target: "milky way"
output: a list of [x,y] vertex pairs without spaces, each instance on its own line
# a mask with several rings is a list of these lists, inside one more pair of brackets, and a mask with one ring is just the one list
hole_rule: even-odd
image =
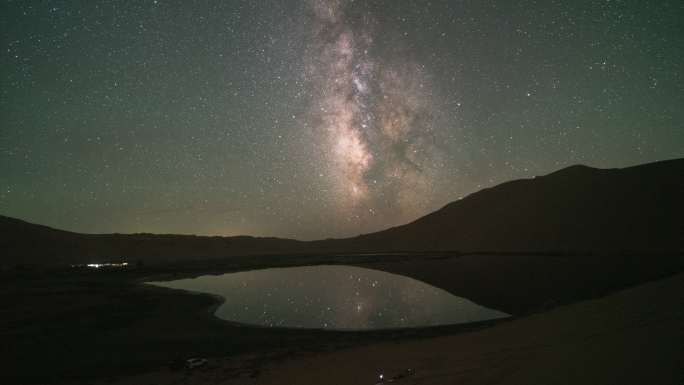
[[436,175],[439,154],[431,134],[433,116],[430,87],[422,66],[405,58],[395,62],[374,56],[373,15],[365,13],[352,24],[347,21],[346,13],[353,3],[329,0],[315,0],[310,3],[314,19],[311,44],[306,67],[314,92],[311,101],[310,119],[317,135],[316,145],[323,149],[323,161],[339,207],[350,218],[358,220],[368,216],[399,216],[414,215],[427,204],[432,180]]
[[273,236],[302,239],[352,236],[406,223],[469,194],[506,181],[546,174],[576,163],[600,167],[621,167],[684,156],[684,41],[681,0],[606,1],[412,0],[210,0],[204,1],[24,0],[3,2],[0,19],[0,214],[71,231],[103,233],[135,232]]

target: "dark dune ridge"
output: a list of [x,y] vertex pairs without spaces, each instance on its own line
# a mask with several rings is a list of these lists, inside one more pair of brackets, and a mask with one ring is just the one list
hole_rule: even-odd
[[684,158],[619,169],[597,169],[584,166],[572,166],[541,177],[507,182],[491,188],[482,190],[408,224],[348,240],[340,240],[338,244],[352,243],[356,249],[378,250],[383,247],[395,250],[457,250],[467,252],[499,251],[504,252],[560,252],[564,253],[609,252],[668,252],[684,250],[684,205]]
[[[201,355],[216,357],[257,351],[268,352],[278,346],[299,351],[338,348],[342,346],[462,333],[462,327],[349,334],[334,332],[263,329],[230,325],[212,318],[206,310],[214,304],[215,298],[147,288],[139,282],[266,267],[334,263],[355,265],[409,276],[514,316],[514,320],[545,311],[592,298],[684,271],[682,208],[684,158],[622,169],[600,170],[577,165],[539,178],[509,182],[472,194],[414,222],[379,232],[346,239],[306,242],[275,238],[221,237],[139,234],[77,234],[0,216],[0,275],[7,286],[0,296],[10,311],[0,323],[6,348],[1,354],[10,356],[8,377],[22,383],[45,383],[52,379],[83,379],[135,373],[161,367],[174,358]],[[63,264],[115,261],[144,262],[142,268],[102,270],[59,268]],[[533,325],[503,336],[528,340],[538,325]],[[550,330],[575,324],[572,312],[564,323],[540,324]],[[593,328],[582,326],[581,335],[592,336]],[[476,329],[491,325],[466,326]],[[505,341],[492,347],[508,346]]]
[[584,166],[572,166],[541,177],[507,182],[472,194],[410,223],[378,232],[345,239],[332,239],[307,242],[287,239],[242,236],[234,237],[215,237],[186,235],[122,234],[81,234],[54,229],[7,217],[0,217],[0,247],[3,251],[2,265],[51,265],[92,262],[124,258],[155,263],[194,259],[252,255],[389,252],[520,253],[584,254],[593,253],[681,253],[684,249],[684,169],[684,158],[619,169],[597,169]]

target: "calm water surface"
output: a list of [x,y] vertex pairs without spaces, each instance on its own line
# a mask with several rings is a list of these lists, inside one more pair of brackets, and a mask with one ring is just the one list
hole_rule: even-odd
[[226,300],[216,311],[215,315],[221,319],[248,324],[277,327],[318,328],[346,330],[351,329],[379,329],[428,326],[463,323],[507,317],[508,314],[481,306],[473,302],[409,277],[359,267],[333,265],[267,269],[215,275],[207,275],[194,278],[160,282],[147,282],[152,285],[222,296]]

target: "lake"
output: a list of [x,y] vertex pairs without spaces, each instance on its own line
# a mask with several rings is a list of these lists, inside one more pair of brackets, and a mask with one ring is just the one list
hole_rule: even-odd
[[206,275],[194,278],[146,283],[156,286],[221,296],[226,300],[216,309],[215,315],[220,319],[246,324],[273,327],[355,330],[384,329],[457,324],[508,317],[506,313],[487,308],[420,281],[404,276],[366,268],[338,265],[313,266],[265,269],[215,275]]

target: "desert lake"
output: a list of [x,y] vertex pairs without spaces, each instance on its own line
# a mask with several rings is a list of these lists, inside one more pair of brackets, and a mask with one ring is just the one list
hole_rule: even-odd
[[225,301],[215,310],[215,316],[223,320],[258,326],[342,330],[360,330],[420,327],[466,323],[507,317],[508,314],[481,306],[467,299],[456,296],[444,290],[405,276],[364,268],[340,265],[321,265],[315,266],[264,269],[167,281],[146,282],[155,286],[221,296]]

